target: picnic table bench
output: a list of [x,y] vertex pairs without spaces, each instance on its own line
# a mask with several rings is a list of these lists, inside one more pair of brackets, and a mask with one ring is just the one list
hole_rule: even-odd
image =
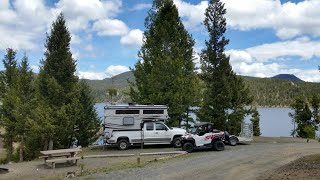
[[[81,148],[73,148],[71,149],[62,149],[56,150],[40,151],[40,152],[43,156],[38,157],[40,158],[44,158],[45,164],[51,164],[51,168],[55,168],[55,163],[66,162],[73,162],[75,159],[75,164],[77,164],[77,163],[80,158],[76,155],[80,152],[81,152]],[[53,158],[55,157],[66,157],[64,158]]]

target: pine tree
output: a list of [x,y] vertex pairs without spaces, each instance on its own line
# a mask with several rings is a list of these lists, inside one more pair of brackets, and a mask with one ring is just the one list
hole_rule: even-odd
[[17,92],[17,94],[16,94],[18,98],[15,106],[16,110],[15,117],[17,122],[16,123],[16,134],[18,137],[18,141],[20,144],[19,154],[19,158],[20,162],[24,160],[25,148],[25,142],[29,128],[29,121],[32,117],[32,112],[35,107],[34,97],[33,74],[29,67],[28,60],[26,56],[25,54],[18,69]]
[[225,53],[225,47],[229,42],[229,40],[225,38],[224,34],[226,31],[226,17],[225,19],[226,10],[223,3],[219,0],[210,0],[208,7],[206,10],[204,24],[209,34],[209,40],[205,41],[206,48],[202,50],[200,57],[202,74],[200,75],[206,86],[203,96],[203,101],[198,114],[201,121],[209,121],[215,123],[215,128],[222,129],[230,129],[232,133],[237,133],[240,129],[245,113],[244,107],[252,101],[252,99],[249,95],[248,87],[246,87],[241,77],[237,77],[232,68],[229,62],[229,58]]
[[314,138],[315,136],[315,128],[311,122],[311,120],[312,114],[308,104],[305,99],[304,97],[300,96],[296,98],[294,103],[291,106],[291,107],[294,111],[293,113],[289,113],[289,116],[292,117],[293,123],[294,123],[298,126],[294,128],[292,134],[295,135],[296,133],[299,137],[306,138]]
[[[229,108],[229,112],[227,124],[228,128],[230,129],[229,132],[233,134],[239,134],[241,130],[241,124],[243,123],[245,115],[249,112],[246,108],[246,105],[250,105],[253,100],[253,97],[249,95],[249,88],[245,84],[243,81],[242,77],[231,74],[229,83],[231,84],[231,107]],[[254,114],[252,113],[258,113],[259,115],[258,111],[252,111],[248,113]]]
[[311,105],[312,110],[313,109],[312,113],[312,117],[315,124],[319,124],[320,122],[320,96],[318,95],[313,95],[310,101]]
[[252,123],[253,127],[253,135],[255,136],[259,136],[261,135],[260,128],[260,116],[259,112],[258,112],[256,107],[255,107],[251,110],[252,116],[252,118],[250,119]]
[[67,28],[63,14],[60,14],[56,20],[52,25],[51,30],[51,34],[47,36],[45,47],[46,47],[45,57],[40,68],[39,77],[39,95],[38,99],[47,105],[48,109],[44,111],[51,112],[52,113],[45,124],[52,128],[47,131],[52,132],[47,139],[49,142],[49,149],[53,149],[53,142],[55,143],[55,147],[66,147],[70,144],[71,136],[74,132],[74,123],[78,117],[79,113],[77,105],[79,104],[79,93],[77,90],[77,85],[78,79],[75,75],[76,67],[76,61],[72,58],[72,54],[70,51],[70,44],[71,38],[70,33]]
[[95,106],[94,108],[95,103],[91,95],[91,92],[89,87],[86,83],[84,80],[80,81],[80,102],[81,106],[78,108],[82,109],[80,111],[80,118],[78,122],[76,122],[76,126],[77,130],[76,133],[76,137],[78,140],[80,145],[84,147],[88,146],[90,143],[95,142],[93,141],[97,139],[97,133],[99,129],[101,122],[96,111]]
[[12,160],[13,148],[13,144],[15,136],[16,121],[15,116],[15,106],[17,99],[17,95],[16,97],[17,91],[16,87],[17,81],[17,68],[16,51],[10,48],[6,49],[6,54],[3,60],[4,68],[5,66],[5,71],[3,74],[3,81],[2,81],[4,86],[3,89],[4,92],[2,96],[2,105],[0,110],[1,114],[1,119],[2,123],[1,123],[5,130],[5,134],[3,135],[4,139],[4,144],[6,148],[7,152],[7,161],[11,161]]
[[194,41],[185,29],[179,16],[178,11],[172,0],[156,0],[146,19],[145,24],[146,30],[144,33],[145,39],[139,53],[140,60],[136,64],[133,72],[136,79],[135,83],[131,82],[130,89],[130,96],[133,101],[142,104],[163,104],[169,107],[170,124],[180,126],[181,120],[185,115],[188,110],[189,106],[194,105],[198,97],[197,93],[199,92],[198,84],[199,84],[195,71],[193,51]]

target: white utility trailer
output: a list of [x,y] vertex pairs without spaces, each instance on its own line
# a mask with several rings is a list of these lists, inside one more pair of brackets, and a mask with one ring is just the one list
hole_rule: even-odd
[[253,124],[251,123],[242,123],[241,126],[241,131],[239,135],[238,137],[237,135],[238,141],[239,142],[249,142],[253,141]]

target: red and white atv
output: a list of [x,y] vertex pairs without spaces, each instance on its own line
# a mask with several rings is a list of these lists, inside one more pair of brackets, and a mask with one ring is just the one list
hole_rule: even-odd
[[223,131],[213,129],[213,124],[211,123],[199,123],[194,126],[190,131],[190,132],[186,134],[181,137],[181,145],[182,149],[190,153],[195,149],[204,147],[211,148],[217,151],[223,151],[224,149],[225,143],[224,145],[225,137],[225,132]]

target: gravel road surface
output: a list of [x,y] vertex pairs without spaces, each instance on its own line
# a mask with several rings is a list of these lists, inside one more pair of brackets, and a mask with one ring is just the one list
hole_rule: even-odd
[[256,143],[258,144],[231,146],[226,146],[225,151],[218,152],[206,150],[204,151],[199,151],[189,154],[184,157],[177,158],[166,161],[154,163],[142,168],[127,169],[120,171],[115,171],[108,174],[103,173],[82,177],[84,179],[155,179],[195,179],[199,180],[204,179],[258,179],[265,176],[273,172],[272,170],[276,169],[283,165],[288,163],[300,157],[320,152],[320,143],[286,143],[280,144]]

